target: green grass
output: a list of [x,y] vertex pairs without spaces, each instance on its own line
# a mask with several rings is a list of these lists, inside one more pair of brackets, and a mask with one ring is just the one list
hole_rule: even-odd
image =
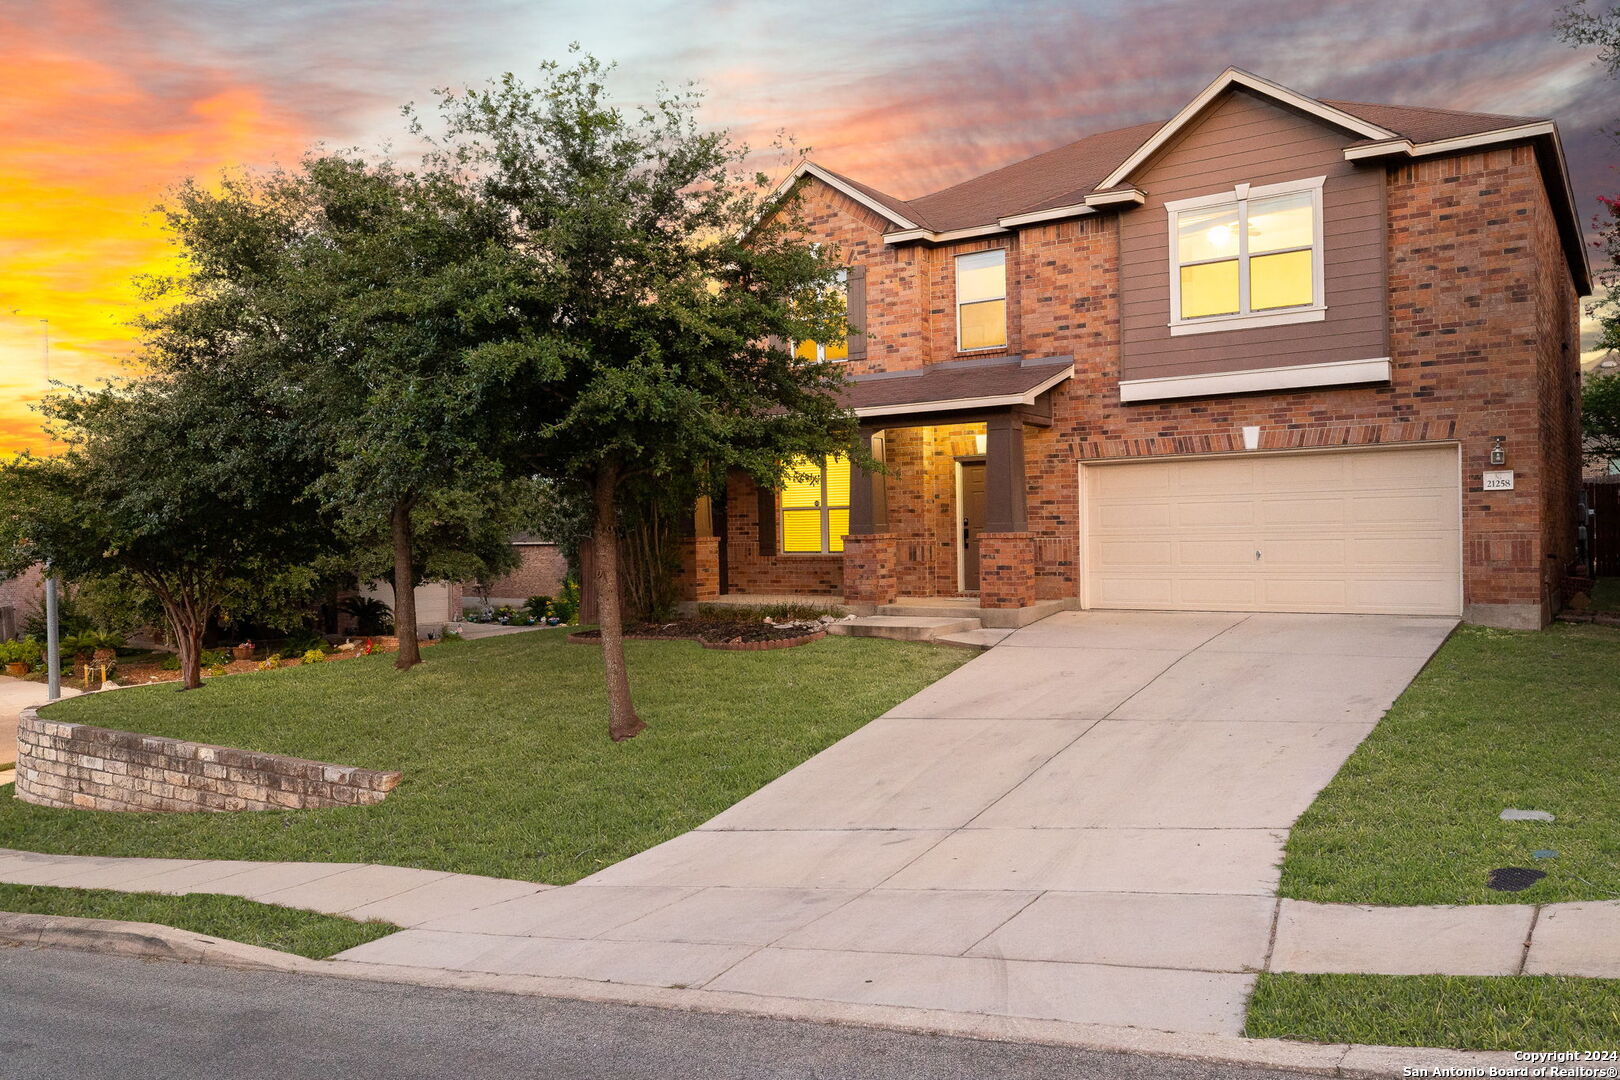
[[1526,1051],[1612,1049],[1620,1046],[1620,981],[1553,976],[1482,977],[1262,973],[1251,1001],[1246,1032],[1249,1037],[1480,1050]]
[[599,648],[565,643],[563,630],[548,630],[438,646],[426,651],[427,664],[400,674],[388,654],[214,680],[186,694],[162,686],[80,697],[53,706],[46,715],[67,720],[405,773],[401,785],[376,807],[227,814],[129,814],[46,809],[0,795],[0,847],[89,855],[375,862],[565,884],[692,828],[927,685],[967,659],[963,650],[838,636],[782,651],[708,651],[691,642],[631,642],[626,648],[639,711],[651,728],[638,738],[616,745],[608,740]]
[[1591,609],[1596,611],[1609,612],[1620,612],[1620,578],[1605,578],[1596,582],[1591,595]]
[[[1557,626],[1536,633],[1460,627],[1297,823],[1289,837],[1281,882],[1282,896],[1314,901],[1396,905],[1531,903],[1620,898],[1620,802],[1614,795],[1615,776],[1620,772],[1620,631],[1602,626]],[[1489,870],[1510,865],[1542,869],[1548,876],[1521,893],[1500,892],[1485,887]],[[1550,811],[1555,823],[1502,822],[1497,815],[1507,807]],[[1536,849],[1557,850],[1556,859],[1533,859]]]
[[154,923],[316,959],[326,957],[400,930],[397,926],[381,921],[359,922],[351,919],[277,907],[232,896],[211,894],[171,895],[25,885],[0,884],[0,911]]

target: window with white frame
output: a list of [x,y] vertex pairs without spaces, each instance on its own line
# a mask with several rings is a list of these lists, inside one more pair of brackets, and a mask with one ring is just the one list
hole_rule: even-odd
[[779,503],[781,550],[785,553],[837,553],[843,551],[845,537],[849,530],[851,475],[849,459],[842,455],[832,455],[824,463],[801,457],[794,460],[780,492]]
[[[802,359],[823,361],[830,360],[839,361],[848,359],[848,342],[824,343],[809,340],[799,342],[795,349],[795,355]],[[837,276],[836,298],[847,306],[848,298],[848,269],[840,269]]]
[[1323,317],[1321,219],[1322,176],[1310,180],[1263,186],[1239,185],[1229,193],[1168,202],[1171,269],[1172,334],[1316,320]]
[[1005,250],[995,249],[958,256],[955,261],[958,351],[969,351],[1007,347]]

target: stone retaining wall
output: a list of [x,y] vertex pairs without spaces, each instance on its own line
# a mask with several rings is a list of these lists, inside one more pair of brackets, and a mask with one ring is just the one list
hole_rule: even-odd
[[398,784],[401,774],[319,762],[45,719],[32,707],[23,711],[19,719],[15,790],[18,798],[42,806],[115,811],[226,811],[323,808],[375,804]]

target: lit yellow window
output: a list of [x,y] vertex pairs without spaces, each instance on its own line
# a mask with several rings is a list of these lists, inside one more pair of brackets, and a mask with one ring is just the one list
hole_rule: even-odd
[[[848,340],[839,343],[827,344],[811,341],[798,342],[794,353],[798,358],[811,361],[848,360]],[[848,297],[848,270],[839,270],[836,298],[847,306]]]
[[958,256],[955,262],[959,350],[964,351],[1003,347],[1007,346],[1005,251],[997,249]]
[[1174,212],[1174,242],[1179,305],[1176,316],[1184,320],[1265,312],[1316,304],[1317,219],[1315,189],[1237,200],[1213,206]]
[[834,553],[843,551],[843,540],[849,529],[850,465],[846,457],[837,455],[829,458],[824,466],[807,458],[795,458],[780,494],[781,543],[783,551],[789,553]]

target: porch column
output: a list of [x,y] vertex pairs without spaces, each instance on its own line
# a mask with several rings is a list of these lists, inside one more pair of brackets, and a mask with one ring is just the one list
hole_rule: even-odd
[[[868,535],[889,532],[886,492],[886,475],[855,467],[851,468],[850,514],[849,531],[851,535]],[[863,425],[859,430],[857,447],[864,450],[881,462],[883,458],[883,430],[875,427]]]
[[1022,418],[1016,410],[1009,410],[986,420],[986,524],[979,536],[980,558],[980,606],[987,608],[1020,608],[1036,603],[1034,537],[1027,529],[1025,461]]
[[685,601],[700,603],[715,600],[720,594],[719,537],[698,535],[679,540],[681,565],[680,584],[680,598]]
[[1025,464],[1022,420],[1015,412],[1009,410],[986,419],[986,532],[997,533],[1023,532],[1027,529]]

